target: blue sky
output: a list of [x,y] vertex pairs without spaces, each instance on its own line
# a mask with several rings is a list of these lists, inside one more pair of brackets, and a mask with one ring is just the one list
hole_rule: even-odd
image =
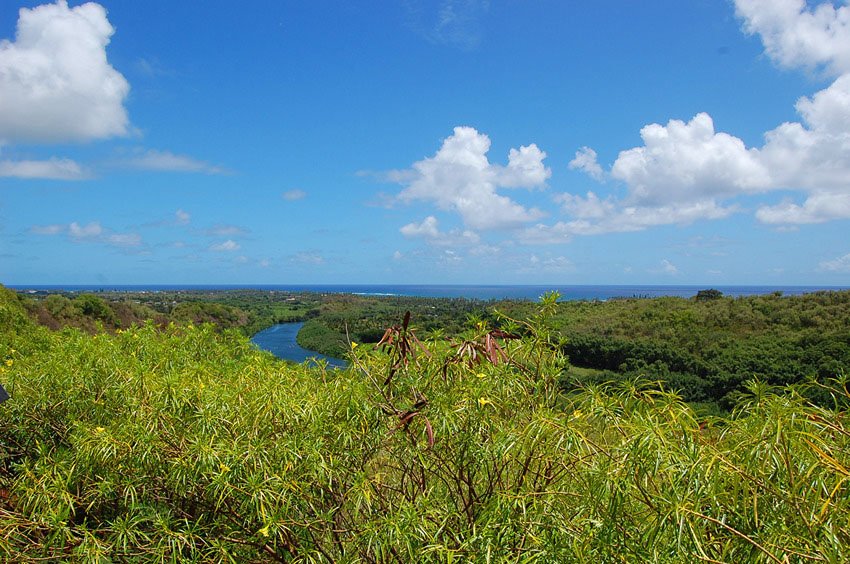
[[681,0],[595,2],[464,0],[376,2],[132,2],[103,0],[102,4],[3,2],[0,13],[0,284],[198,284],[397,283],[517,284],[777,284],[850,285],[850,6],[797,0]]

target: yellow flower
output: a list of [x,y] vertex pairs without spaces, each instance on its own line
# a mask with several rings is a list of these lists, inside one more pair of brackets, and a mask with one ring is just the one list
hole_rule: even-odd
[[105,431],[105,428],[100,426],[99,426],[95,428],[95,430],[97,433],[101,433]]
[[265,537],[269,537],[269,526],[267,525],[257,531],[259,534]]
[[355,342],[351,342],[351,345],[352,349],[357,347],[358,345],[359,344]]
[[492,401],[486,398],[482,397],[478,399],[478,403],[480,407],[483,407],[488,404],[492,404]]
[[476,376],[481,379],[486,378],[487,375],[485,373],[481,372],[478,372]]
[[223,473],[229,472],[230,471],[230,467],[223,463],[220,463],[220,471]]
[[6,366],[7,366],[11,367],[13,364],[13,360],[11,359],[7,359],[5,362]]

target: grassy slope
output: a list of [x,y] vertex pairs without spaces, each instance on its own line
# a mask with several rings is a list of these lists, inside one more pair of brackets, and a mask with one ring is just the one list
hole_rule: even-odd
[[[64,560],[322,561],[493,560],[555,561],[774,562],[809,558],[838,562],[850,559],[850,497],[846,468],[850,467],[850,432],[843,412],[806,405],[799,395],[755,386],[731,419],[699,423],[692,410],[673,396],[642,388],[587,389],[563,397],[554,385],[563,360],[532,343],[549,340],[541,324],[525,340],[505,343],[512,363],[473,363],[434,342],[432,356],[402,357],[375,351],[358,353],[357,369],[334,374],[289,366],[251,348],[239,334],[189,326],[158,330],[151,326],[92,336],[73,329],[54,334],[31,323],[14,296],[0,289],[0,361],[14,398],[0,407],[0,557],[14,562],[37,558]],[[832,392],[847,397],[841,385]]]

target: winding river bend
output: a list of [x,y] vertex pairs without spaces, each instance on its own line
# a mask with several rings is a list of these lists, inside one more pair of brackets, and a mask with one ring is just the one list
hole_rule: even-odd
[[325,360],[331,368],[347,368],[347,361],[325,355],[302,348],[296,341],[296,337],[303,324],[301,321],[292,323],[284,323],[273,326],[254,335],[250,340],[259,348],[270,352],[279,358],[299,363],[315,359]]

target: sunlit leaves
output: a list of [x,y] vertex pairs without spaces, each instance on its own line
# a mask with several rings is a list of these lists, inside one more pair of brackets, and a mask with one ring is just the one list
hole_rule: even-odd
[[[13,330],[0,326],[0,354],[15,361],[3,374],[14,383],[14,399],[0,406],[0,560],[179,561],[216,562],[296,561],[313,562],[454,561],[587,562],[610,561],[847,561],[850,542],[850,435],[844,411],[809,405],[797,391],[753,383],[738,410],[726,420],[702,420],[676,396],[654,382],[581,388],[565,397],[552,385],[564,365],[547,313],[556,298],[547,298],[531,319],[503,320],[522,339],[509,339],[482,325],[463,338],[479,345],[479,362],[450,362],[460,346],[435,337],[419,345],[404,321],[391,336],[406,352],[360,346],[352,351],[352,369],[330,372],[282,363],[252,348],[243,337],[204,326],[142,327],[95,337],[71,330],[49,335],[24,323]],[[839,406],[848,400],[843,381],[825,384]],[[20,335],[32,335],[32,344],[21,343]]]

